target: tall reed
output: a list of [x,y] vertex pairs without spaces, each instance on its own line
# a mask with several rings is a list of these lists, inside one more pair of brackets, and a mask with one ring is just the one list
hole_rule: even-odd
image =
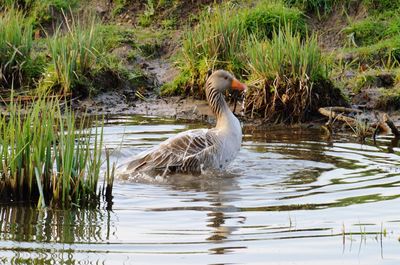
[[94,204],[98,203],[100,196],[98,189],[98,181],[100,172],[103,135],[102,129],[91,131],[85,130],[83,120],[78,127],[73,112],[67,108],[62,112],[61,107],[61,101],[55,97],[47,102],[44,98],[40,98],[30,106],[25,106],[20,102],[11,103],[8,109],[9,115],[2,113],[0,117],[0,200],[4,202],[37,202],[38,206],[44,206],[49,204],[65,206]]
[[247,111],[262,113],[265,118],[283,121],[300,121],[310,109],[314,95],[323,91],[323,87],[315,86],[315,84],[321,85],[323,80],[327,80],[327,73],[324,61],[318,46],[316,36],[312,36],[303,38],[299,33],[293,33],[290,25],[286,25],[274,32],[271,40],[267,40],[260,42],[256,38],[251,38],[248,42],[246,48],[249,67],[249,80],[251,84],[251,89],[248,94],[247,107]]
[[12,7],[10,7],[3,10],[0,9],[0,87],[11,87],[12,83],[17,84],[21,83],[23,75],[31,60],[32,40],[32,22],[24,17],[24,14],[20,11]]
[[95,68],[101,57],[103,47],[95,19],[93,18],[88,22],[82,22],[73,18],[67,18],[65,15],[65,29],[59,28],[52,37],[48,38],[48,45],[51,57],[51,61],[46,72],[44,77],[41,82],[40,88],[43,90],[54,89],[59,89],[62,93],[66,94],[71,92],[72,88],[87,81],[86,78],[92,69]]

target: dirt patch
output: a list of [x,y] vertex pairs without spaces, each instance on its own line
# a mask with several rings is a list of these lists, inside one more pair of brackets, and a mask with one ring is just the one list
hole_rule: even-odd
[[154,96],[145,100],[128,101],[123,94],[116,92],[107,92],[90,99],[80,100],[75,100],[75,109],[81,112],[86,112],[92,115],[109,115],[116,114],[135,115],[158,116],[171,117],[179,119],[194,120],[208,120],[209,116],[212,116],[207,104],[205,101],[177,97],[161,98]]
[[350,4],[347,6],[339,5],[335,6],[334,10],[329,14],[320,17],[316,14],[310,14],[308,18],[308,23],[311,27],[312,31],[317,33],[319,37],[319,46],[324,50],[329,52],[343,47],[348,40],[348,36],[343,33],[343,29],[348,26],[350,21],[355,21],[363,19],[367,16],[367,11],[360,1],[350,1]]
[[[198,22],[195,15],[199,13],[206,6],[222,2],[222,0],[194,0],[190,1],[168,1],[161,5],[148,5],[147,1],[130,1],[123,7],[118,15],[114,19],[119,23],[127,25],[138,25],[145,23],[140,21],[141,17],[148,16],[148,26],[159,27],[181,28],[190,24],[192,27],[193,24]],[[111,11],[116,5],[111,5]]]

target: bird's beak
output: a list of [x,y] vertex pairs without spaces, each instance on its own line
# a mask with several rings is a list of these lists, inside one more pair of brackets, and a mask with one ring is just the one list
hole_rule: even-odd
[[232,81],[231,86],[233,90],[244,91],[247,89],[247,86],[236,79],[234,78]]

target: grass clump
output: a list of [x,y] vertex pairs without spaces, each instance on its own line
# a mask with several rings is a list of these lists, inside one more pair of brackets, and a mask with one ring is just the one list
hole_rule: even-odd
[[302,13],[296,9],[288,9],[279,1],[268,2],[262,1],[257,6],[249,8],[245,8],[233,15],[238,6],[225,5],[215,8],[212,13],[205,14],[200,23],[193,31],[188,31],[183,42],[183,49],[181,63],[181,74],[171,83],[163,87],[163,93],[172,93],[178,90],[187,92],[185,88],[190,87],[195,95],[202,95],[205,81],[208,71],[223,68],[232,72],[237,76],[247,76],[250,88],[246,96],[246,112],[252,116],[258,115],[266,119],[281,122],[299,122],[305,120],[319,107],[344,101],[340,92],[334,88],[328,77],[327,65],[320,51],[316,37],[307,35]]
[[[293,25],[293,29],[299,30],[305,33],[305,23],[300,11],[293,9],[286,8],[281,2],[277,1],[270,2],[266,1],[262,1],[257,5],[252,7],[227,4],[219,6],[215,6],[212,11],[203,13],[199,21],[201,21],[194,30],[187,30],[184,36],[183,45],[183,49],[178,63],[183,74],[177,78],[178,80],[162,89],[163,93],[174,93],[174,91],[187,91],[191,87],[191,92],[197,95],[202,95],[204,85],[208,70],[213,69],[224,68],[238,75],[245,73],[244,44],[250,35],[254,36],[260,40],[270,38],[274,29],[278,28],[282,24],[289,23]],[[183,84],[184,88],[174,86]]]
[[100,171],[103,133],[101,129],[94,132],[88,132],[84,128],[84,121],[76,128],[77,124],[74,115],[68,108],[62,113],[60,100],[54,98],[46,102],[44,98],[40,98],[29,107],[23,106],[21,102],[11,103],[8,107],[9,115],[1,114],[0,119],[0,165],[0,200],[4,202],[21,202],[36,203],[42,207],[48,204],[66,206],[95,204],[99,202],[98,182]]
[[121,13],[124,9],[127,3],[127,1],[125,0],[113,0],[113,4],[114,4],[112,12],[112,15],[115,16]]
[[386,25],[381,21],[373,19],[367,19],[353,23],[343,31],[351,38],[354,45],[359,46],[371,45],[381,40],[385,37],[385,33]]
[[27,71],[32,65],[31,54],[33,42],[32,37],[33,28],[30,20],[25,18],[22,12],[12,7],[0,12],[0,87],[10,86],[12,83],[17,84],[21,84],[24,78],[29,78],[29,72]]
[[[45,91],[50,89],[65,94],[69,94],[74,88],[81,87],[87,87],[88,81],[87,77],[94,69],[100,65],[100,61],[104,52],[101,38],[98,31],[98,27],[94,19],[87,25],[82,24],[78,21],[72,20],[72,23],[67,24],[67,31],[65,34],[60,30],[55,33],[52,37],[48,39],[48,46],[51,56],[51,60],[46,70],[43,78],[39,87],[40,89]],[[80,93],[85,93],[85,91],[80,91]]]
[[383,11],[391,10],[395,10],[400,8],[400,1],[396,0],[363,0],[364,5],[368,8],[369,12],[374,13],[379,13]]
[[324,104],[328,104],[332,101],[334,101],[332,84],[328,80],[328,72],[323,58],[319,49],[317,40],[315,36],[303,38],[299,33],[293,33],[289,26],[286,26],[273,33],[272,39],[260,42],[253,38],[249,40],[246,47],[249,66],[249,83],[251,83],[250,90],[246,99],[247,103],[246,109],[253,116],[254,113],[259,113],[265,118],[269,120],[284,122],[296,122],[304,120],[308,114]]
[[243,26],[245,29],[245,31],[253,35],[256,35],[258,39],[268,38],[272,37],[274,31],[282,25],[287,24],[292,24],[292,31],[298,32],[304,37],[306,33],[306,26],[303,13],[299,10],[295,8],[289,8],[285,6],[279,1],[261,1],[255,8],[251,8],[245,9],[243,13],[241,14],[240,19],[243,20]]

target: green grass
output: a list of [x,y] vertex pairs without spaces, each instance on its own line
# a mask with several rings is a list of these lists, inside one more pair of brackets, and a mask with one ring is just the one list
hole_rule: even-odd
[[385,32],[387,25],[382,21],[377,20],[372,18],[369,18],[364,20],[353,23],[348,27],[344,29],[344,33],[346,33],[352,39],[353,45],[361,46],[370,45],[376,43],[381,40],[386,36]]
[[113,0],[113,6],[112,15],[115,16],[121,13],[124,9],[127,3],[127,1],[125,0]]
[[[135,83],[138,78],[143,78],[138,68],[129,72],[123,64],[126,60],[111,52],[120,46],[129,45],[138,53],[142,50],[136,45],[136,34],[133,30],[114,25],[102,25],[91,12],[83,12],[79,14],[72,10],[61,11],[62,25],[58,25],[55,32],[48,33],[42,28],[36,30],[34,25],[37,21],[36,10],[30,13],[11,6],[21,6],[14,2],[0,14],[0,88],[27,88],[31,90],[38,88],[40,92],[46,91],[54,93],[81,95],[86,96],[90,94],[96,94],[98,90],[111,85],[102,86],[102,79],[110,72],[117,81]],[[55,3],[55,1],[33,2],[44,7],[49,3]],[[40,30],[42,36],[37,36]],[[71,3],[79,3],[75,1]]]
[[51,57],[51,61],[49,64],[39,87],[40,89],[45,91],[50,89],[58,91],[64,94],[67,94],[80,85],[85,86],[88,82],[87,77],[91,71],[99,65],[104,53],[102,39],[99,38],[98,27],[94,19],[86,25],[78,21],[72,20],[72,23],[67,24],[68,31],[64,33],[59,30],[53,36],[48,39],[48,46]]
[[182,74],[171,84],[166,85],[162,90],[163,94],[170,93],[175,93],[178,91],[186,91],[189,87],[194,94],[201,95],[203,91],[203,87],[208,70],[213,69],[223,68],[238,75],[245,74],[245,69],[244,44],[250,35],[254,36],[258,39],[263,40],[271,37],[273,30],[284,24],[289,23],[293,25],[293,29],[303,33],[305,32],[305,22],[300,11],[287,8],[279,1],[262,1],[254,7],[232,5],[228,3],[220,6],[215,6],[212,12],[204,12],[199,19],[200,23],[193,29],[188,29],[183,36],[183,48],[178,61],[178,65],[181,69]]
[[21,84],[24,78],[29,78],[29,74],[27,70],[33,63],[31,59],[31,55],[33,42],[32,37],[32,21],[25,18],[22,12],[13,8],[9,8],[0,13],[0,87],[3,86],[9,87],[12,83]]
[[45,98],[40,98],[30,106],[24,106],[21,102],[11,103],[7,108],[9,115],[1,114],[0,119],[0,166],[0,202],[14,202],[37,203],[38,207],[43,207],[47,205],[57,205],[64,206],[98,204],[100,198],[98,183],[102,161],[101,156],[103,133],[101,128],[91,132],[84,128],[85,121],[76,122],[74,114],[67,107],[63,112],[60,108],[62,102],[56,98],[46,102]]
[[57,10],[68,9],[74,7],[78,5],[79,0],[0,0],[0,4],[5,5],[3,6],[10,7],[19,8],[29,12],[30,11],[31,11],[39,5],[51,6],[57,9]]
[[249,76],[250,90],[247,94],[246,102],[247,102],[246,110],[252,114],[257,113],[261,113],[265,118],[276,121],[291,122],[297,122],[303,120],[308,112],[313,108],[324,103],[316,99],[315,95],[320,94],[320,98],[328,93],[324,89],[334,89],[329,85],[328,78],[328,74],[325,62],[320,51],[316,37],[312,36],[304,38],[298,33],[293,33],[290,26],[286,26],[273,33],[273,38],[261,42],[254,38],[249,40],[246,47],[249,69]]
[[338,90],[334,89],[328,77],[327,64],[319,48],[316,36],[307,33],[303,14],[297,9],[286,8],[280,1],[262,1],[257,5],[252,7],[229,5],[223,5],[214,9],[212,13],[206,13],[200,19],[201,23],[193,30],[188,30],[184,36],[182,56],[179,65],[181,69],[180,75],[171,83],[164,86],[162,90],[163,94],[172,94],[178,92],[188,92],[188,87],[194,95],[202,95],[205,81],[208,70],[213,70],[221,68],[226,69],[239,77],[244,76],[248,79],[249,89],[246,95],[246,111],[252,117],[256,115],[272,121],[285,122],[298,122],[307,119],[309,113],[326,104],[335,104],[344,99]]
[[303,10],[308,13],[315,13],[319,16],[328,14],[332,12],[335,6],[336,5],[340,2],[345,2],[342,0],[284,0],[285,3],[289,6],[294,6],[299,8]]
[[363,0],[363,4],[368,8],[368,12],[372,13],[373,14],[379,14],[385,11],[392,10],[398,10],[400,7],[400,1],[396,0]]

